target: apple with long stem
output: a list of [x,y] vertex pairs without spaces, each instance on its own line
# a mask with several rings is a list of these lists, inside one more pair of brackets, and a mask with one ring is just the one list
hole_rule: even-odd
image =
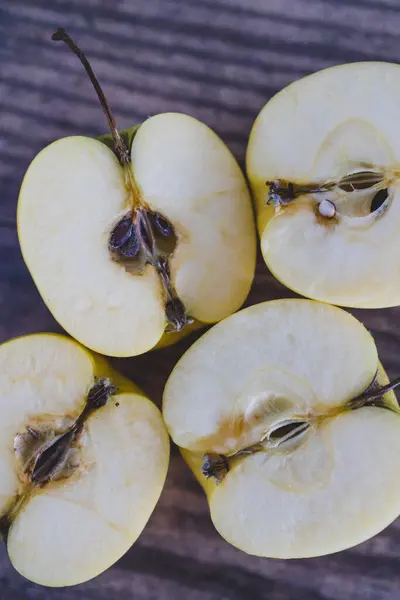
[[169,463],[169,440],[160,412],[133,383],[113,371],[102,357],[93,354],[73,340],[58,335],[36,334],[12,340],[0,346],[0,404],[2,416],[0,443],[0,531],[5,540],[12,565],[25,577],[39,584],[50,586],[65,586],[80,583],[92,578],[108,568],[126,552],[141,533],[157,502],[163,487]]
[[400,468],[400,409],[392,390],[400,384],[400,378],[390,384],[379,362],[374,340],[362,324],[342,309],[310,300],[277,300],[256,305],[238,312],[215,326],[191,347],[174,368],[164,391],[163,415],[171,436],[206,492],[214,526],[227,541],[248,553],[264,557],[299,558],[324,555],[353,546],[380,532],[400,514],[399,472]]
[[148,351],[158,344],[166,331],[170,332],[169,341],[199,325],[218,321],[237,310],[245,300],[254,277],[256,244],[251,202],[245,180],[235,159],[221,140],[207,126],[184,114],[164,113],[150,118],[138,127],[120,134],[102,89],[84,55],[63,29],[58,29],[52,39],[65,42],[80,59],[96,91],[110,127],[111,136],[98,140],[80,136],[63,138],[49,145],[33,160],[24,178],[18,204],[18,234],[24,259],[44,300],[59,323],[74,337],[95,351],[114,356],[132,356]]
[[399,229],[400,219],[399,186],[400,178],[398,133],[395,124],[398,120],[397,90],[400,84],[400,66],[393,64],[372,62],[337,66],[321,71],[291,84],[270,100],[257,117],[250,136],[246,159],[248,176],[257,202],[258,226],[263,256],[272,273],[287,286],[305,296],[334,304],[364,308],[388,307],[400,305],[400,281],[398,266],[400,260]]

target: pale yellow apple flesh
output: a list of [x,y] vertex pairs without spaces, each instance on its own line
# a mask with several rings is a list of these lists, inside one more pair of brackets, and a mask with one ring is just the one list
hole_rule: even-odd
[[[157,345],[166,329],[165,300],[161,284],[154,268],[148,264],[143,275],[132,275],[111,258],[108,248],[109,233],[120,218],[132,208],[132,190],[127,186],[125,173],[113,152],[100,141],[84,137],[70,137],[56,141],[39,153],[30,166],[22,184],[18,207],[18,233],[24,259],[45,302],[61,325],[74,337],[95,351],[114,356],[129,356],[143,353]],[[143,204],[160,213],[172,223],[178,236],[178,243],[170,263],[173,284],[189,315],[198,322],[209,323],[216,322],[237,310],[245,300],[253,279],[255,264],[255,237],[251,204],[245,180],[235,159],[217,135],[197,120],[183,114],[167,113],[150,118],[140,126],[133,140],[131,151],[131,169]]]
[[[398,266],[400,259],[400,201],[399,184],[400,132],[398,104],[400,85],[400,66],[392,64],[371,62],[338,66],[324,70],[293,83],[276,95],[262,110],[256,120],[251,133],[246,158],[248,176],[256,199],[259,231],[263,256],[272,273],[287,286],[305,296],[339,305],[372,308],[400,305],[400,280]],[[387,176],[386,184],[373,188],[350,192],[304,194],[290,205],[282,207],[267,206],[268,182],[282,180],[296,184],[320,183],[341,178],[349,174],[371,169],[383,170]],[[331,220],[319,213],[319,203],[326,198],[336,205],[336,218]],[[388,189],[388,197],[381,209],[370,212],[376,192],[384,188]]]
[[[110,369],[104,359],[94,355],[72,340],[61,336],[40,334],[16,339],[0,346],[0,404],[1,416],[0,439],[0,522],[8,522],[6,537],[8,553],[15,568],[28,579],[46,586],[65,586],[80,583],[97,575],[109,567],[127,551],[141,533],[159,498],[166,476],[169,459],[169,440],[159,411],[136,386]],[[67,476],[39,485],[32,485],[19,460],[19,439],[47,429],[56,433],[63,432],[81,413],[89,390],[96,379],[108,377],[118,390],[105,405],[89,417],[75,446],[74,464]]]
[[[364,406],[351,411],[346,405],[366,390],[375,379],[382,385],[388,381],[379,362],[374,340],[365,328],[353,317],[341,309],[309,300],[279,300],[260,304],[241,311],[215,326],[190,348],[172,372],[164,393],[163,415],[172,438],[206,491],[212,519],[216,528],[226,540],[246,552],[260,556],[286,558],[319,556],[348,548],[378,533],[400,514],[400,415],[393,391],[384,396],[384,406]],[[205,455],[224,455],[229,461],[229,469],[224,477],[206,479],[202,471]],[[307,422],[309,427],[305,433],[280,445],[276,445],[272,433],[287,422]],[[256,447],[261,446],[256,452],[239,452]]]

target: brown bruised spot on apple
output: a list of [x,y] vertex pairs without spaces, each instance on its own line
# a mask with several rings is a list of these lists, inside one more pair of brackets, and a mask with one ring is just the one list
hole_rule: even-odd
[[124,266],[127,271],[133,274],[143,274],[146,264],[151,264],[158,274],[163,287],[166,298],[165,314],[169,326],[166,333],[178,332],[182,330],[185,325],[191,324],[195,321],[186,314],[185,308],[182,302],[178,297],[171,281],[169,258],[173,255],[177,242],[177,237],[171,223],[161,215],[139,207],[134,214],[130,213],[122,218],[112,230],[109,240],[109,248],[113,257]]
[[159,276],[166,299],[166,319],[169,325],[167,332],[179,332],[186,325],[193,323],[193,319],[187,315],[183,304],[178,298],[170,277],[169,261],[175,250],[177,243],[177,237],[171,223],[163,216],[150,210],[143,200],[131,167],[131,157],[130,150],[116,127],[116,123],[101,87],[86,57],[63,29],[59,28],[52,36],[53,41],[63,41],[80,59],[97,93],[103,109],[107,117],[114,143],[114,151],[124,171],[126,186],[132,209],[119,220],[112,230],[109,237],[109,249],[112,257],[122,264],[129,273],[136,275],[142,275],[147,264],[152,265]]

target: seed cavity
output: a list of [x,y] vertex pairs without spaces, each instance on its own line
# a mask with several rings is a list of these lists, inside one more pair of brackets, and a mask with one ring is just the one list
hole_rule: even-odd
[[137,275],[142,275],[145,265],[150,264],[155,268],[161,282],[165,299],[165,310],[168,333],[181,331],[185,325],[193,323],[193,319],[187,315],[185,307],[177,295],[171,279],[169,262],[176,248],[177,242],[177,236],[173,226],[166,218],[159,213],[141,207],[123,216],[112,230],[109,237],[108,247],[112,258],[123,265],[128,272]]
[[384,387],[378,383],[378,370],[371,382],[362,393],[341,406],[335,406],[331,407],[321,414],[308,415],[307,418],[296,418],[286,419],[276,422],[261,438],[259,442],[230,454],[224,455],[212,452],[204,454],[201,470],[203,476],[208,479],[213,478],[216,484],[220,484],[232,468],[237,464],[237,460],[261,452],[267,455],[277,452],[291,452],[299,447],[298,442],[302,443],[304,439],[308,439],[308,433],[326,420],[350,410],[355,410],[366,406],[370,406],[392,410],[396,413],[400,412],[385,402],[385,395],[400,386],[400,376]]
[[371,213],[379,210],[383,206],[387,199],[389,195],[388,189],[384,187],[384,189],[379,190],[374,196],[371,202]]
[[42,485],[57,477],[62,471],[67,459],[68,454],[76,434],[74,429],[57,437],[50,443],[42,448],[39,453],[34,462],[32,470],[30,475],[32,483],[38,485]]
[[384,203],[388,196],[388,192],[387,187],[394,179],[398,178],[398,173],[387,172],[382,170],[365,170],[348,174],[337,180],[328,180],[324,182],[319,182],[299,184],[282,180],[270,181],[266,182],[269,188],[267,200],[267,204],[272,204],[275,208],[284,207],[288,205],[301,196],[307,194],[325,194],[329,193],[330,199],[326,198],[321,201],[318,206],[318,210],[320,215],[327,218],[333,218],[336,214],[336,207],[334,202],[332,202],[332,198],[343,198],[343,194],[352,194],[359,191],[376,190],[371,207],[371,212],[376,211]]
[[134,228],[131,216],[127,216],[120,220],[111,233],[109,240],[109,245],[110,251],[117,251],[124,246],[133,234],[133,230]]
[[108,378],[101,378],[95,382],[89,391],[84,408],[76,420],[64,431],[58,434],[53,433],[47,428],[35,428],[29,425],[24,432],[17,434],[14,440],[14,451],[17,459],[31,484],[41,487],[50,481],[64,477],[66,472],[77,466],[76,446],[85,423],[90,415],[105,405],[110,397],[116,393],[117,389]]
[[310,427],[311,423],[307,421],[297,420],[285,420],[274,425],[259,442],[248,447],[242,449],[228,456],[215,453],[206,453],[203,457],[203,462],[201,470],[204,477],[208,479],[213,478],[218,485],[226,476],[231,468],[232,462],[236,459],[262,452],[272,451],[283,446],[287,443],[295,439],[300,438],[305,434]]

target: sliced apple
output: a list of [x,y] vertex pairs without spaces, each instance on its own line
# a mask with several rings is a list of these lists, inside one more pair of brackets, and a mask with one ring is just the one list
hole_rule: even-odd
[[295,82],[277,94],[262,110],[256,120],[250,136],[246,159],[248,176],[257,202],[258,225],[263,256],[272,273],[287,286],[305,296],[340,305],[370,308],[400,305],[400,280],[397,267],[400,259],[399,130],[397,100],[400,87],[400,66],[392,64],[372,62],[344,65],[327,69]]
[[400,490],[397,476],[400,468],[400,412],[392,390],[400,380],[390,385],[380,364],[373,338],[355,318],[341,309],[309,300],[277,300],[250,307],[216,325],[190,348],[172,372],[164,393],[163,414],[171,436],[206,492],[214,525],[226,540],[246,552],[260,556],[286,558],[319,556],[348,548],[378,533],[400,514]]
[[[159,343],[166,329],[178,332],[194,321],[196,325],[218,321],[240,308],[247,295],[254,275],[256,244],[251,203],[247,186],[236,160],[218,136],[205,125],[184,114],[168,113],[151,117],[129,136],[129,149],[115,126],[105,98],[101,97],[107,115],[112,124],[113,152],[105,143],[86,137],[69,137],[56,141],[40,152],[30,166],[22,184],[18,206],[18,233],[24,259],[46,304],[60,324],[74,337],[95,351],[112,356],[132,356],[148,351]],[[56,37],[75,47],[64,31]]]
[[93,355],[74,341],[61,336],[41,334],[16,339],[0,346],[0,408],[2,417],[0,431],[0,527],[5,538],[10,559],[16,569],[31,581],[49,586],[65,586],[79,583],[94,577],[109,567],[127,551],[141,533],[159,498],[166,476],[169,459],[169,441],[160,413],[135,385],[113,371],[101,357]]

